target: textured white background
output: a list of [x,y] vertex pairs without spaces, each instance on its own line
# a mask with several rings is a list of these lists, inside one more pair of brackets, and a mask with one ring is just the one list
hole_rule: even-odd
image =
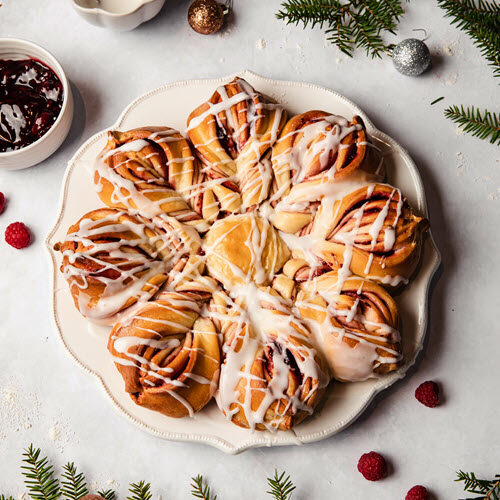
[[[76,101],[75,122],[63,147],[45,163],[22,172],[0,172],[0,189],[9,199],[7,209],[0,217],[0,234],[9,223],[19,219],[30,225],[35,236],[34,244],[20,252],[0,242],[0,493],[19,495],[22,491],[19,465],[22,449],[31,442],[44,449],[58,466],[75,459],[93,485],[116,488],[123,499],[128,481],[145,479],[154,483],[154,492],[170,500],[189,498],[188,483],[192,475],[203,472],[222,499],[265,499],[265,478],[275,467],[289,471],[298,486],[294,499],[401,499],[412,484],[426,484],[438,499],[458,499],[461,489],[453,483],[455,469],[475,470],[487,476],[499,472],[500,450],[498,419],[500,404],[500,378],[498,230],[500,195],[499,148],[456,132],[456,127],[442,116],[443,106],[454,103],[475,104],[499,111],[498,83],[468,38],[449,25],[433,1],[409,3],[397,40],[414,35],[412,28],[426,28],[434,63],[433,70],[415,80],[396,73],[389,59],[371,61],[359,52],[352,61],[327,44],[322,33],[286,26],[273,18],[279,1],[235,0],[235,16],[230,29],[220,36],[204,37],[193,32],[186,23],[187,1],[170,0],[157,18],[133,32],[118,34],[88,25],[73,12],[69,0],[4,0],[0,12],[0,36],[15,36],[39,42],[59,58],[73,84]],[[217,77],[246,67],[271,78],[309,81],[331,87],[355,101],[375,123],[409,150],[422,174],[428,198],[434,236],[443,256],[443,266],[431,295],[429,338],[417,364],[405,379],[380,396],[351,428],[323,442],[301,447],[251,450],[231,457],[207,446],[161,441],[133,427],[116,412],[94,380],[75,367],[57,339],[49,318],[49,264],[42,241],[55,219],[58,195],[66,162],[85,139],[115,121],[126,105],[140,94],[165,83],[183,79]],[[380,451],[391,461],[391,476],[377,484],[364,481],[355,468],[360,454],[372,450]],[[428,410],[413,398],[414,387],[426,379],[436,379],[444,386],[444,405]],[[429,102],[442,95],[447,99],[431,107]],[[267,46],[259,49],[261,37]]]

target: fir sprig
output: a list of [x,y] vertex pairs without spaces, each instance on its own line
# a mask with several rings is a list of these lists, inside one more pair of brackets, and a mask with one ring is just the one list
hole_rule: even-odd
[[217,500],[217,495],[212,496],[210,488],[204,480],[203,476],[198,475],[192,478],[191,489],[192,487],[191,493],[193,497],[198,498],[204,500]]
[[491,113],[487,110],[481,111],[472,106],[471,108],[467,107],[454,105],[445,109],[445,116],[461,126],[464,131],[482,139],[488,140],[493,144],[500,144],[500,117],[498,113]]
[[296,487],[291,480],[289,475],[285,477],[285,472],[280,473],[279,475],[277,470],[275,470],[273,478],[267,478],[270,489],[267,493],[272,496],[277,500],[287,500],[291,498],[292,493],[296,488]]
[[54,471],[52,465],[49,464],[47,457],[40,458],[40,448],[35,449],[32,444],[26,449],[23,455],[23,463],[26,464],[21,466],[22,473],[26,479],[24,481],[30,496],[35,500],[56,500],[60,497],[61,493],[58,479],[54,477]]
[[365,49],[367,55],[374,57],[381,57],[388,49],[382,37],[384,32],[395,33],[399,19],[404,13],[401,0],[285,0],[281,5],[282,10],[277,13],[277,18],[283,20],[288,24],[302,24],[306,26],[325,28],[327,39],[336,45],[342,52],[351,57],[354,49],[358,47]]
[[0,495],[0,500],[14,500],[14,498],[12,496],[8,496],[8,497],[3,494]]
[[460,29],[466,32],[472,39],[475,44],[480,50],[482,55],[487,59],[488,63],[493,69],[494,76],[500,77],[500,6],[496,0],[487,1],[485,0],[437,0],[440,7],[446,11],[445,16],[452,18],[451,23],[456,25]]
[[61,494],[65,497],[71,500],[77,500],[86,495],[88,491],[83,473],[79,473],[74,463],[67,463],[64,467],[61,484]]
[[99,489],[98,494],[106,500],[114,500],[116,496],[114,490],[109,489],[107,490],[100,490]]
[[457,473],[457,478],[455,481],[464,483],[464,491],[482,496],[465,499],[462,500],[500,500],[500,475],[496,475],[495,478],[490,480],[478,479],[474,472],[464,472],[460,470]]
[[131,483],[129,488],[130,496],[127,497],[127,500],[150,500],[152,496],[150,489],[151,486],[150,483],[146,483],[145,481],[141,481],[138,483]]

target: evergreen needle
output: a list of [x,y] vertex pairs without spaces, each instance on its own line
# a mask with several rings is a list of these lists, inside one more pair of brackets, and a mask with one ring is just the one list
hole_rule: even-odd
[[402,7],[402,0],[284,0],[281,5],[281,10],[276,14],[277,18],[283,20],[288,24],[301,24],[305,27],[309,26],[324,29],[328,40],[335,44],[346,55],[351,56],[355,48],[365,49],[367,55],[374,57],[380,57],[386,52],[387,48],[382,37],[385,32],[395,34],[398,22],[404,11]]
[[218,496],[214,495],[213,497],[209,486],[205,483],[202,475],[198,475],[192,478],[191,489],[192,487],[191,493],[193,497],[202,499],[203,500],[216,500]]
[[130,496],[127,497],[127,500],[150,500],[152,496],[150,489],[150,483],[146,483],[145,481],[141,481],[138,483],[131,483],[129,488]]
[[267,478],[270,490],[266,492],[277,500],[290,500],[292,493],[296,488],[296,487],[291,480],[289,475],[285,477],[285,472],[283,472],[279,475],[277,470],[275,470],[273,478]]
[[61,487],[61,494],[69,500],[77,500],[89,493],[88,491],[83,473],[78,473],[76,466],[72,463],[69,463],[64,466],[64,472],[62,476]]
[[34,449],[32,443],[27,450],[23,453],[23,462],[25,465],[21,465],[21,471],[25,478],[24,482],[28,490],[29,495],[35,500],[55,500],[59,498],[61,494],[58,478],[54,478],[53,466],[49,464],[47,457],[40,458],[40,449]]
[[439,102],[444,99],[444,97],[440,97],[436,99],[431,102],[430,104],[433,105]]
[[464,500],[500,500],[500,475],[496,475],[495,478],[490,480],[478,479],[474,472],[464,472],[460,470],[457,473],[457,477],[455,481],[464,483],[464,491],[482,496],[466,499]]
[[0,500],[14,500],[14,498],[12,496],[8,496],[8,497],[3,494],[0,495]]
[[474,107],[466,108],[462,105],[459,107],[454,105],[445,109],[445,116],[461,126],[464,131],[482,139],[488,140],[493,144],[500,144],[500,117],[498,113],[491,113],[486,110],[482,112]]
[[109,489],[107,490],[100,490],[99,489],[98,494],[106,500],[114,500],[116,495],[115,496],[115,491]]
[[495,0],[437,0],[439,5],[445,12],[445,16],[452,18],[451,23],[456,25],[460,29],[468,34],[472,39],[474,44],[479,48],[481,53],[487,60],[489,65],[493,68],[494,77],[500,77],[500,4]]

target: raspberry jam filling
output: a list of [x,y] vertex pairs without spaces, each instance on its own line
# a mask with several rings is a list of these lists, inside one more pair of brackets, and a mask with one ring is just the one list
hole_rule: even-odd
[[23,60],[0,60],[0,152],[14,151],[25,147],[39,139],[49,130],[56,120],[61,110],[63,101],[63,86],[56,74],[45,64],[35,59],[27,59]]

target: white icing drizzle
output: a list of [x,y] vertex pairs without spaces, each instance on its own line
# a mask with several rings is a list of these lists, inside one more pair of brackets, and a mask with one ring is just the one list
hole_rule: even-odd
[[[193,173],[195,159],[187,142],[182,150],[183,154],[181,157],[168,157],[165,167],[169,172],[170,179],[163,178],[163,172],[147,180],[136,178],[132,175],[130,179],[124,177],[116,170],[132,162],[136,161],[134,156],[128,157],[122,162],[115,164],[111,167],[106,160],[119,153],[137,153],[148,147],[154,143],[159,144],[186,141],[178,131],[171,129],[166,129],[153,132],[145,139],[136,139],[104,152],[95,160],[94,171],[100,179],[107,179],[113,186],[113,191],[111,195],[111,202],[116,206],[123,206],[132,211],[137,211],[141,214],[150,218],[164,213],[163,206],[167,204],[187,208],[179,212],[168,213],[181,221],[188,221],[195,220],[199,230],[204,231],[208,230],[208,225],[202,221],[196,221],[200,218],[189,205],[189,197],[196,186],[192,185],[176,191],[170,183],[176,181],[178,177]],[[160,155],[157,151],[143,157],[147,160]],[[103,188],[98,181],[95,188],[100,192]],[[177,164],[181,166],[170,172],[170,167]],[[144,171],[146,167],[138,167],[137,171]],[[152,164],[150,168],[158,173]],[[137,188],[139,183],[142,188]],[[148,185],[147,190],[143,185]]]
[[[215,392],[219,375],[219,360],[206,353],[204,349],[192,347],[195,335],[218,335],[215,331],[201,330],[197,327],[196,318],[205,316],[201,303],[187,293],[173,291],[174,286],[171,284],[155,298],[154,302],[149,303],[146,307],[165,309],[170,315],[170,319],[162,319],[158,315],[146,314],[143,306],[122,320],[116,334],[111,337],[113,350],[121,356],[114,355],[113,359],[116,364],[127,367],[133,367],[141,372],[141,384],[153,387],[157,385],[151,379],[161,384],[162,390],[184,406],[188,415],[192,417],[196,411],[191,404],[176,391],[180,388],[190,388],[189,380],[209,387],[210,395]],[[167,350],[172,355],[181,355],[181,352],[187,352],[189,356],[202,356],[214,363],[213,377],[210,379],[198,373],[188,371],[184,368],[178,373],[171,373],[175,370],[169,366],[160,366],[154,362],[155,356],[149,357],[137,353],[144,346],[160,351]],[[134,328],[126,331],[135,333],[135,335],[119,335],[120,329],[133,323]],[[158,329],[145,328],[139,320],[158,325]],[[185,281],[189,281],[188,274],[184,274]],[[160,332],[171,332],[164,337]],[[190,364],[185,360],[185,366]]]
[[[318,364],[315,350],[311,345],[312,338],[307,328],[291,310],[291,304],[269,289],[258,285],[268,282],[274,273],[275,261],[267,268],[263,265],[263,254],[267,244],[271,226],[265,218],[259,220],[255,213],[239,216],[251,221],[251,229],[246,240],[240,243],[249,249],[249,273],[245,274],[241,266],[217,253],[217,257],[223,259],[235,277],[235,281],[223,280],[229,294],[222,294],[223,306],[211,308],[211,318],[232,330],[223,347],[225,358],[222,366],[217,400],[219,405],[228,418],[232,418],[241,411],[248,426],[252,429],[263,427],[275,431],[289,414],[295,415],[299,412],[311,413],[313,408],[307,401],[314,401],[314,394],[329,382]],[[266,355],[272,359],[271,379],[257,377],[251,370]],[[294,377],[288,356],[292,355],[303,380],[293,393],[289,394],[290,377]],[[205,245],[204,250],[208,258],[238,225],[234,225],[220,235],[209,247]],[[258,408],[252,408],[252,402],[255,398],[255,390],[263,394],[263,398]],[[305,380],[313,381],[313,388],[310,394],[303,394]],[[256,388],[252,383],[261,382],[261,387]],[[210,231],[218,230],[215,224]],[[280,409],[275,405],[281,401]],[[273,412],[268,411],[274,405]],[[259,229],[258,220],[262,223]]]
[[[367,184],[366,189],[365,202],[355,210],[352,217],[356,222],[353,228],[349,231],[339,231],[334,234],[333,240],[344,245],[343,260],[339,273],[338,290],[342,288],[344,282],[351,274],[350,268],[353,252],[365,209],[377,184]],[[373,250],[378,240],[380,234],[386,223],[391,203],[395,199],[397,199],[396,217],[392,223],[384,229],[384,252],[390,252],[394,246],[396,239],[396,227],[402,212],[403,198],[399,189],[390,186],[392,190],[385,204],[369,227],[367,232],[371,239],[371,249]],[[336,200],[324,198],[313,229],[313,237],[318,241],[323,241],[327,236],[326,232],[330,226],[329,222],[333,213],[333,219],[335,220],[341,205],[339,202],[334,213],[333,208]],[[396,275],[383,277],[373,276],[366,276],[380,282],[394,286],[403,282],[407,282],[406,278]],[[364,271],[365,275],[369,275],[375,254],[370,251]]]
[[[225,319],[232,322],[236,327],[236,333],[231,340],[224,345],[225,360],[221,370],[218,398],[219,405],[229,419],[241,410],[248,425],[252,429],[261,426],[274,432],[291,412],[292,416],[299,412],[312,413],[313,407],[308,404],[309,399],[314,398],[314,393],[326,385],[328,381],[317,362],[315,349],[309,345],[312,339],[306,327],[293,313],[283,299],[250,282],[232,289],[229,307],[233,309],[233,315]],[[304,395],[303,382],[299,384],[293,394],[289,394],[291,366],[287,356],[292,355],[303,380],[311,380],[315,386],[309,395]],[[272,361],[272,373],[269,380],[256,376],[252,371],[254,363],[266,355],[265,349],[270,349],[268,355]],[[263,393],[263,399],[256,409],[251,407],[255,391]],[[270,407],[280,401],[286,405],[282,410],[275,408],[272,418],[268,412]],[[235,297],[245,297],[241,306],[236,302]],[[263,382],[257,389],[252,382]],[[243,391],[246,397],[241,397]]]
[[[198,127],[215,123],[220,130],[230,138],[236,150],[227,152],[220,143],[220,137],[215,136],[202,143],[194,140],[194,146],[200,153],[200,157],[205,165],[203,171],[207,176],[199,185],[202,191],[211,190],[224,183],[235,184],[236,192],[223,194],[219,189],[216,193],[221,209],[236,213],[243,211],[261,202],[266,198],[272,178],[272,169],[270,161],[265,155],[277,140],[284,111],[281,105],[263,101],[263,97],[257,92],[243,79],[236,79],[234,83],[241,90],[230,98],[225,86],[220,86],[216,91],[220,99],[217,103],[206,102],[207,109],[198,115],[193,117],[188,124],[187,131],[191,138]],[[235,121],[234,106],[245,104],[237,113],[245,114],[245,119],[240,122]],[[272,123],[259,131],[258,122],[269,118]],[[203,151],[207,149],[211,155],[210,161],[206,160]],[[240,192],[243,199],[243,204],[236,202]],[[271,118],[265,117],[267,112]],[[245,134],[249,134],[244,141]]]
[[[187,384],[169,376],[170,368],[161,367],[144,356],[129,352],[134,347],[174,350],[183,347],[182,339],[190,330],[181,322],[141,317],[142,307],[155,293],[158,307],[170,307],[182,317],[186,309],[211,320],[224,340],[217,402],[229,420],[241,412],[250,429],[263,428],[274,431],[291,415],[313,412],[315,395],[329,382],[318,361],[318,349],[329,359],[334,376],[345,381],[364,380],[374,376],[374,370],[385,363],[398,363],[402,355],[389,345],[399,341],[399,332],[387,324],[376,321],[363,311],[363,280],[349,308],[342,307],[341,296],[351,273],[351,261],[366,204],[362,204],[352,216],[356,224],[350,230],[337,232],[332,239],[344,245],[342,266],[328,289],[317,287],[314,279],[311,295],[318,294],[327,302],[325,307],[302,300],[293,302],[280,296],[268,287],[279,270],[276,266],[277,251],[271,252],[275,262],[264,262],[263,256],[269,244],[277,214],[310,213],[315,221],[309,234],[294,234],[281,230],[275,234],[290,248],[293,257],[304,259],[312,272],[323,263],[318,256],[318,246],[325,240],[336,202],[356,190],[366,187],[366,201],[371,197],[383,167],[382,157],[374,175],[359,168],[345,177],[335,178],[335,157],[349,145],[340,144],[347,135],[362,128],[334,114],[323,117],[280,139],[301,133],[291,148],[273,157],[273,167],[268,153],[277,140],[284,111],[280,105],[261,101],[260,95],[244,80],[236,79],[241,91],[229,98],[225,85],[216,89],[221,100],[190,120],[187,129],[188,134],[204,124],[216,124],[233,142],[236,151],[225,151],[218,136],[195,146],[204,165],[190,185],[173,189],[168,201],[188,200],[192,192],[215,192],[212,203],[204,202],[203,210],[215,209],[235,213],[251,222],[251,232],[240,244],[249,250],[250,260],[245,273],[240,262],[216,252],[235,226],[222,234],[210,245],[204,244],[197,260],[188,259],[180,271],[174,266],[190,253],[180,234],[146,234],[156,223],[140,218],[134,222],[118,220],[124,212],[95,221],[83,218],[78,231],[67,236],[67,240],[87,246],[84,252],[64,251],[66,278],[79,288],[78,305],[81,312],[93,321],[110,321],[132,296],[135,302],[119,320],[126,326],[134,319],[142,319],[178,330],[178,336],[161,338],[154,328],[141,330],[150,337],[132,336],[112,337],[116,363],[141,370],[146,385],[155,386],[154,379],[172,387],[167,391],[193,415],[192,406],[174,390]],[[103,154],[96,163],[94,171],[114,185],[112,200],[153,219],[163,212],[160,206],[165,200],[152,201],[146,195],[166,190],[164,186],[151,181],[151,189],[139,190],[133,181],[124,178],[115,171],[135,155],[110,169],[105,160],[118,153],[136,153],[151,145],[149,140],[159,144],[185,140],[175,130],[165,129],[153,133],[146,139],[133,140]],[[402,212],[403,200],[399,189],[393,188],[392,192],[368,230],[372,250],[381,237],[385,253],[395,246],[397,224]],[[370,252],[364,272],[370,278],[394,286],[408,281],[400,276],[369,276],[374,257]],[[117,271],[120,277],[112,279],[79,268],[76,264],[81,257],[100,267],[101,272]],[[104,292],[95,305],[85,292],[91,276],[104,286]],[[278,176],[287,170],[290,174],[288,181],[266,198],[273,175]],[[184,372],[184,378],[215,388],[219,374],[211,380],[195,373]],[[159,293],[157,288],[144,290],[150,278],[168,272],[168,279]],[[96,236],[110,232],[135,234],[136,239],[123,238],[95,243]],[[301,307],[324,313],[324,322],[300,318]],[[192,293],[201,290],[214,297],[208,306],[207,298],[177,291],[190,282],[195,283]],[[213,272],[207,262],[214,254],[226,265],[223,274]],[[256,129],[264,111],[274,112],[271,123],[261,134]],[[168,158],[168,166],[192,162],[196,159],[187,151],[181,158]],[[258,200],[256,211],[240,214],[256,207],[236,203],[239,196]],[[386,223],[393,199],[398,199],[395,219],[389,227]],[[218,159],[209,163],[200,151],[211,147]],[[252,368],[259,362],[270,371],[259,377]],[[263,398],[257,408],[252,408],[252,395],[258,391]],[[186,167],[182,172],[176,170],[169,181],[185,173],[193,173],[194,167]],[[290,383],[297,378],[294,370],[300,372],[300,382],[290,395]],[[237,104],[246,117],[240,121],[233,114]],[[313,388],[308,395],[305,391],[305,381],[312,381]],[[160,301],[164,293],[170,294],[169,305]],[[150,253],[129,250],[153,247]],[[356,340],[356,346],[351,348],[345,339]],[[225,289],[224,293],[212,277],[221,282]],[[203,273],[206,263],[212,278]],[[175,216],[181,221],[190,213]],[[214,230],[222,221],[216,221],[210,230]],[[356,144],[373,147],[368,141]],[[153,159],[157,152],[142,158]],[[184,347],[194,353],[200,350]],[[127,262],[126,271],[120,263]]]
[[[316,279],[308,292],[312,298],[317,294],[323,298],[326,305],[313,304],[307,297],[296,302],[296,306],[299,310],[308,309],[323,314],[324,320],[320,323],[315,319],[305,320],[308,325],[315,335],[318,345],[322,346],[322,351],[329,363],[334,377],[344,381],[361,381],[378,376],[374,370],[384,364],[398,363],[402,358],[402,354],[391,347],[392,343],[400,342],[400,335],[398,331],[387,324],[372,321],[369,315],[362,312],[359,307],[363,291],[364,280],[360,279],[360,285],[350,308],[339,307],[342,293],[345,293],[345,282],[343,284],[344,290],[338,290],[338,281],[332,278],[332,285],[328,287],[318,286]],[[357,342],[353,348],[344,339],[351,339]],[[361,328],[351,327],[352,322],[360,324]],[[345,327],[339,321],[346,322]],[[378,354],[381,350],[385,355]]]
[[[63,251],[63,273],[72,288],[77,287],[78,307],[81,313],[91,321],[109,323],[126,305],[132,298],[134,302],[142,303],[148,300],[158,289],[150,280],[169,271],[178,259],[189,250],[189,237],[196,241],[196,235],[185,228],[187,235],[182,235],[177,232],[174,225],[169,223],[168,219],[157,219],[156,223],[138,216],[130,217],[126,212],[110,210],[109,214],[96,220],[84,217],[80,220],[77,231],[66,236],[65,242],[81,245],[86,248],[75,252],[70,246]],[[97,300],[85,292],[89,286],[90,280],[104,288]],[[79,265],[84,259],[91,265],[90,269],[83,268]],[[113,238],[105,238],[111,233]],[[107,278],[104,273],[113,276]]]

